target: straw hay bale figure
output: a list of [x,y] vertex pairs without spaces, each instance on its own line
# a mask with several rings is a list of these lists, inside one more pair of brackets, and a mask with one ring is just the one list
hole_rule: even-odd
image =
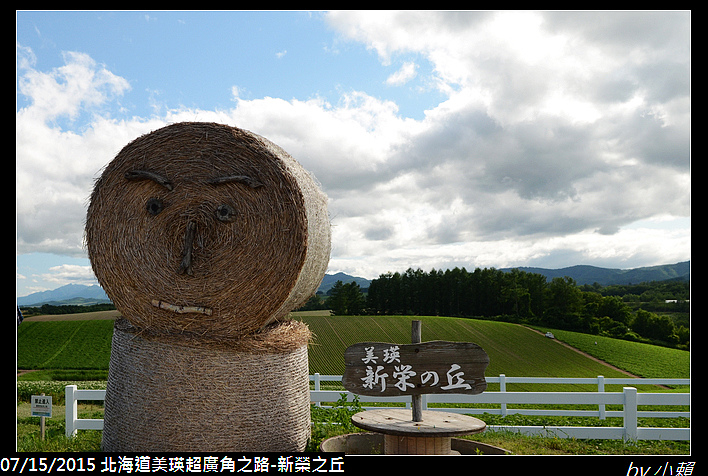
[[304,304],[316,291],[329,264],[330,240],[327,200],[315,179],[281,148],[252,132],[214,123],[177,123],[147,134],[127,144],[105,168],[95,185],[87,213],[86,240],[89,257],[98,280],[121,314],[114,331],[105,407],[103,451],[302,451],[310,434],[307,344],[311,336],[306,324],[288,319],[288,312]]

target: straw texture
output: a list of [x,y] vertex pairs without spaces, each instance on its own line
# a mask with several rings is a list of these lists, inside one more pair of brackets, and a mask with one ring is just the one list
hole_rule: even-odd
[[[292,452],[304,451],[310,432],[309,383],[306,344],[288,352],[268,353],[245,352],[174,343],[144,339],[128,322],[117,322],[114,332],[104,415],[103,452],[259,452],[263,451]],[[278,333],[277,329],[261,337],[266,343]]]
[[309,389],[307,347],[311,334],[305,323],[289,319],[288,312],[304,304],[317,290],[327,267],[330,250],[330,232],[326,198],[315,179],[281,148],[256,134],[240,129],[213,123],[177,123],[147,134],[127,144],[107,166],[94,186],[87,214],[85,239],[94,274],[123,317],[115,322],[104,413],[103,450],[111,452],[218,451],[303,451],[310,434]]
[[107,166],[95,184],[87,214],[85,236],[88,253],[94,272],[103,288],[121,313],[137,327],[152,334],[182,334],[234,341],[278,320],[286,320],[288,312],[304,304],[316,291],[326,271],[330,250],[330,231],[326,197],[313,176],[281,148],[264,138],[244,130],[215,123],[177,123],[138,138],[125,146]]

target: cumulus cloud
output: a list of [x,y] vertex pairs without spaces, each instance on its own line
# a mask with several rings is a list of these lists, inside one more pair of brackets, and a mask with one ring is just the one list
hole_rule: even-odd
[[[82,244],[85,212],[93,182],[98,172],[126,143],[149,129],[151,121],[122,122],[108,117],[107,111],[129,88],[128,81],[112,73],[84,53],[63,53],[64,65],[47,72],[35,70],[32,51],[18,45],[18,91],[29,103],[16,113],[16,191],[17,249],[19,253],[42,252],[73,256],[85,256]],[[86,116],[86,126],[77,131],[70,124],[80,116]]]
[[[690,15],[681,12],[662,17],[662,12],[624,13],[489,12],[332,12],[327,20],[351,39],[366,43],[387,65],[399,54],[423,54],[434,66],[434,78],[450,98],[429,112],[414,133],[389,156],[388,167],[411,179],[405,196],[417,198],[390,215],[402,217],[419,216],[419,227],[433,244],[476,243],[472,249],[484,248],[480,243],[492,242],[507,250],[502,240],[514,239],[528,249],[541,239],[587,234],[623,241],[622,226],[664,212],[677,217],[690,216]],[[417,204],[427,201],[437,213],[425,214]],[[578,262],[598,258],[588,249],[578,257]],[[381,224],[371,227],[370,236],[381,236]],[[534,254],[530,252],[519,260],[528,261]]]
[[[106,115],[104,105],[118,103],[130,84],[81,52],[64,54],[65,65],[49,72],[33,70],[32,53],[18,45],[19,92],[30,100],[17,114],[18,252],[41,250],[79,254],[86,200],[98,171],[131,139],[168,123],[195,119],[222,122],[252,130],[279,144],[316,175],[329,196],[333,235],[331,270],[373,277],[383,272],[413,267],[550,265],[589,262],[617,266],[618,259],[629,266],[677,261],[690,258],[690,233],[675,235],[665,230],[627,229],[633,223],[650,217],[690,217],[690,13],[481,12],[350,11],[327,13],[327,23],[351,41],[361,42],[377,53],[383,67],[396,62],[402,65],[387,81],[394,88],[417,75],[447,95],[419,121],[402,116],[395,102],[360,91],[344,92],[335,103],[323,99],[239,98],[239,86],[233,85],[234,107],[227,110],[169,110],[149,118],[122,118]],[[90,114],[89,126],[77,132],[61,129],[62,122]],[[408,60],[413,53],[433,65],[425,72]]]
[[399,86],[406,83],[412,79],[417,75],[417,65],[412,62],[407,62],[402,65],[400,69],[391,75],[386,79],[386,84]]
[[45,73],[32,69],[34,61],[30,52],[22,48],[18,48],[19,63],[23,70],[19,82],[19,92],[32,99],[32,107],[25,109],[25,113],[33,113],[45,121],[65,117],[75,120],[80,112],[90,110],[94,115],[100,106],[106,103],[109,99],[120,95],[130,88],[128,81],[112,73],[97,63],[85,53],[64,52],[64,65],[49,73]]
[[49,272],[38,277],[45,281],[61,284],[68,282],[87,285],[94,285],[98,283],[92,272],[91,266],[64,264],[66,265],[54,266],[49,268]]

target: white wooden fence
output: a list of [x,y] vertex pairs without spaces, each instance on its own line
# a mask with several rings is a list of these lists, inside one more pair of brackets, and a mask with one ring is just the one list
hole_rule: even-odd
[[79,390],[76,385],[69,385],[65,387],[65,416],[66,436],[70,437],[75,435],[77,430],[81,429],[90,430],[103,430],[103,419],[78,419],[77,413],[78,407],[78,401],[85,400],[105,400],[105,390]]
[[[662,406],[690,406],[690,393],[638,393],[635,385],[690,385],[690,379],[647,379],[625,378],[565,378],[507,377],[503,374],[498,377],[486,377],[487,383],[499,383],[501,390],[485,392],[477,395],[445,394],[423,395],[424,409],[437,410],[426,406],[433,403],[450,404],[462,404],[457,408],[440,408],[445,411],[469,414],[487,414],[507,415],[512,414],[558,416],[580,416],[604,419],[608,417],[623,417],[623,427],[527,426],[488,426],[489,431],[508,431],[563,438],[646,440],[690,440],[690,428],[638,427],[637,419],[641,417],[667,418],[690,417],[690,411],[639,411],[638,407],[643,405]],[[79,429],[102,430],[103,419],[77,419],[77,402],[81,400],[104,400],[106,390],[79,390],[76,385],[70,385],[65,388],[66,404],[66,436],[74,436]],[[597,384],[598,392],[506,392],[506,383],[558,384]],[[341,376],[310,375],[310,380],[314,382],[314,389],[310,392],[311,402],[319,406],[325,403],[338,402],[344,395],[350,403],[357,396],[345,390],[321,390],[321,383],[327,381],[341,381]],[[508,408],[509,404],[558,405],[597,405],[597,410],[541,409]],[[411,400],[410,396],[390,397],[376,397],[359,395],[359,402],[401,402],[409,406]],[[605,392],[605,385],[623,385],[623,392]],[[621,405],[623,410],[607,411],[605,405]],[[500,408],[478,408],[483,404],[499,404]]]

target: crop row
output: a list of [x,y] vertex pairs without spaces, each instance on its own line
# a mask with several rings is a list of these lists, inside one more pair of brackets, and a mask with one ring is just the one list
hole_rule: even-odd
[[[442,317],[415,317],[422,321],[422,341],[441,340],[476,343],[486,351],[491,359],[486,371],[486,376],[565,377],[624,377],[624,374],[523,326],[502,322]],[[109,365],[113,320],[88,320],[79,321],[23,322],[18,328],[18,368],[31,369],[90,369],[107,370]],[[376,341],[403,344],[411,343],[411,317],[399,316],[299,316],[310,328],[314,335],[309,347],[309,372],[327,375],[341,375],[344,371],[344,352],[348,346],[358,342]],[[555,331],[558,338],[635,374],[646,377],[687,378],[690,374],[690,352],[588,335]],[[579,386],[566,386],[561,390],[544,386],[545,391],[595,390]],[[513,384],[506,389],[512,391],[533,390],[529,385]]]
[[107,370],[110,359],[111,342],[113,325],[113,320],[79,320],[71,321],[24,322],[18,327],[17,348],[17,366],[21,369],[98,369]]
[[[527,328],[508,323],[478,320],[438,317],[421,317],[423,341],[440,340],[478,343],[491,358],[486,372],[487,376],[496,376],[503,373],[508,376],[560,377],[595,377],[600,374],[609,377],[623,377],[622,373],[576,352]],[[396,316],[349,316],[309,317],[303,318],[316,336],[309,352],[311,373],[318,372],[322,374],[341,374],[344,370],[343,354],[346,347],[357,342],[376,341],[405,344],[410,342],[411,318]],[[555,391],[593,391],[596,387],[584,385],[564,385],[560,389],[545,384],[544,390]],[[528,384],[510,384],[507,389],[515,391],[538,390]]]

